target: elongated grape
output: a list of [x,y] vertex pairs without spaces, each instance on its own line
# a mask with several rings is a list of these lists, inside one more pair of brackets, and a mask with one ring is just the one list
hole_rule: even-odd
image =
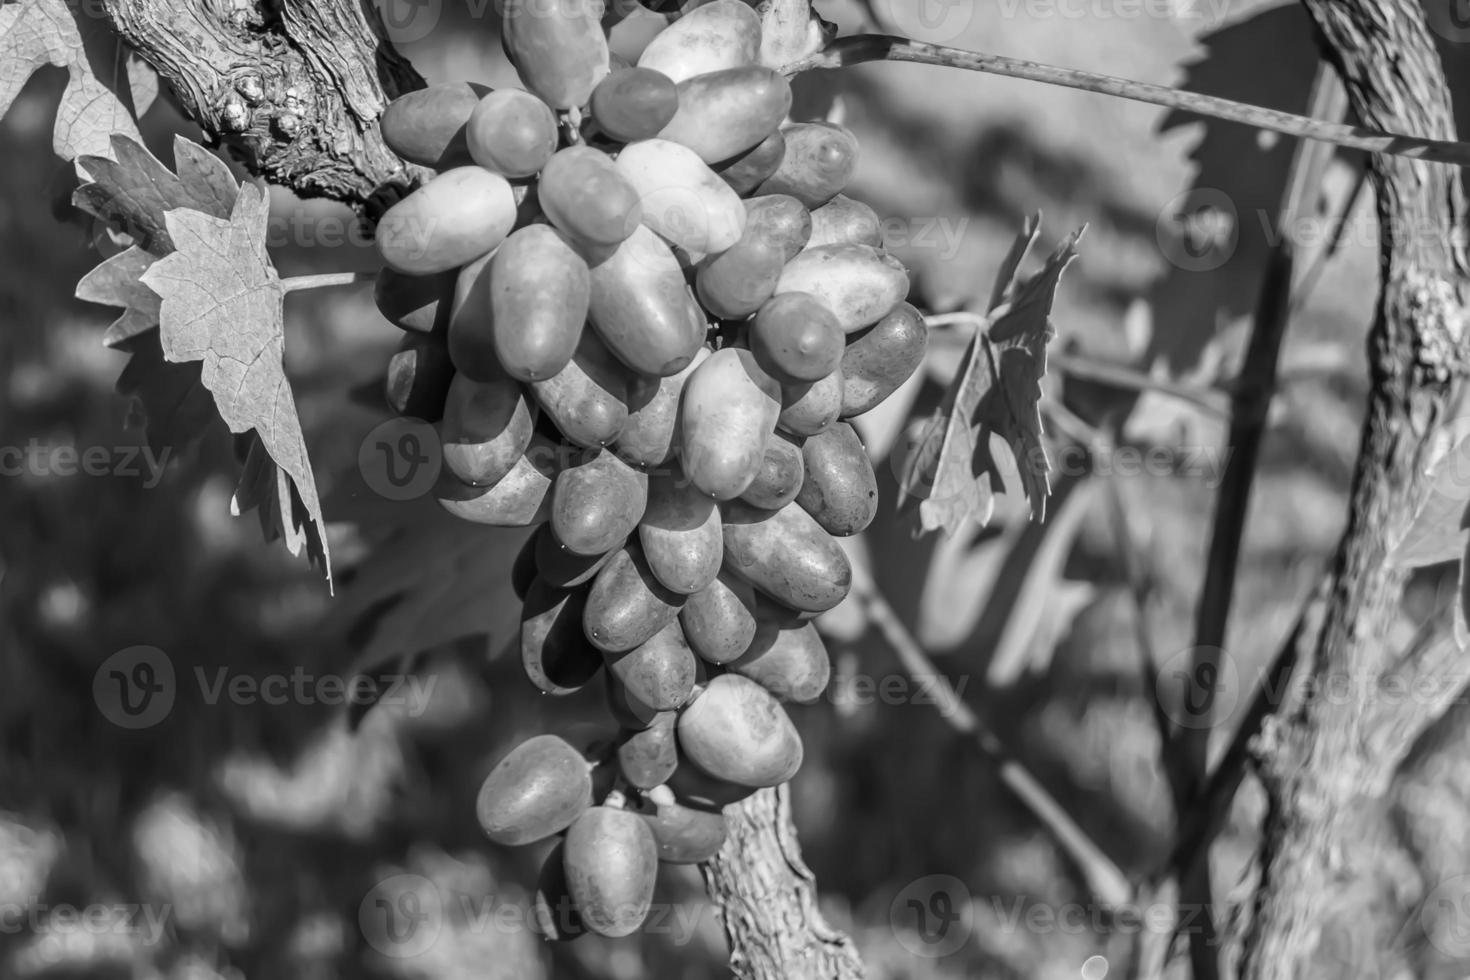
[[659,711],[674,710],[685,704],[693,692],[696,673],[696,661],[677,619],[672,619],[650,638],[631,650],[606,654],[607,668],[621,683],[626,692],[639,703]]
[[409,162],[439,170],[444,170],[470,162],[466,139],[466,124],[481,98],[490,91],[488,86],[465,82],[436,85],[406,93],[394,99],[384,110],[379,123],[384,142],[398,155]]
[[587,146],[572,146],[556,152],[541,173],[538,188],[538,201],[550,221],[574,240],[588,247],[611,247],[623,242],[638,227],[642,215],[639,194],[607,154]]
[[849,536],[866,528],[876,515],[878,500],[876,477],[870,460],[855,430],[846,422],[839,422],[824,432],[807,438],[802,447],[805,478],[795,501],[829,533],[836,536]]
[[778,430],[772,433],[767,439],[760,468],[756,478],[739,498],[755,507],[766,510],[777,510],[796,499],[803,485],[805,474],[800,438],[794,437]]
[[718,163],[751,149],[778,127],[791,107],[792,95],[790,85],[782,73],[760,65],[747,65],[693,76],[678,83],[678,110],[658,136],[691,148],[705,163]]
[[774,512],[760,510],[738,501],[726,506],[724,533],[726,567],[752,583],[756,588],[794,610],[818,612],[835,607],[846,595],[851,585],[851,567],[841,547],[814,519],[794,503]]
[[528,89],[554,108],[569,109],[585,105],[593,90],[610,69],[608,46],[600,24],[601,5],[588,0],[504,0],[503,48]]
[[460,373],[451,383],[440,428],[440,436],[444,467],[466,484],[484,486],[493,485],[509,473],[532,439],[535,409],[528,403],[520,386],[508,377],[480,383]]
[[642,223],[671,242],[689,251],[706,254],[721,252],[738,242],[747,217],[745,207],[733,190],[713,172],[693,150],[665,139],[650,139],[627,145],[617,157],[617,167],[639,194],[642,211]]
[[470,156],[482,167],[510,178],[529,177],[542,169],[558,147],[557,119],[545,102],[530,93],[513,89],[501,89],[486,95],[474,109],[465,127],[465,138]]
[[750,583],[728,571],[723,571],[706,588],[690,596],[678,615],[692,650],[705,661],[718,665],[735,660],[747,650],[756,633],[756,596]]
[[549,523],[539,530],[534,540],[535,561],[539,576],[552,586],[563,589],[574,589],[590,582],[611,556],[611,552],[599,555],[579,555],[566,548],[557,538],[553,526]]
[[584,629],[595,646],[607,653],[617,653],[633,649],[647,641],[674,620],[685,598],[661,585],[653,575],[636,541],[630,541],[628,545],[616,552],[594,579],[584,618]]
[[757,683],[737,674],[723,674],[712,679],[705,689],[678,717],[678,742],[685,755],[707,774],[746,787],[776,786],[793,778],[803,761],[803,747],[798,733],[780,704]]
[[682,453],[681,462],[688,478],[700,491],[717,500],[730,500],[742,493],[755,479],[763,458],[765,442],[779,415],[779,386],[760,369],[749,351],[726,347],[710,356],[690,377],[685,387],[681,417]]
[[866,413],[882,402],[910,377],[923,361],[929,335],[922,314],[908,303],[902,303],[868,330],[851,335],[841,361],[843,379],[841,417],[848,418]]
[[564,467],[557,476],[553,490],[551,525],[558,541],[572,553],[585,556],[602,555],[620,545],[638,526],[648,500],[648,476],[624,463],[612,452],[603,450],[574,465]]
[[555,445],[539,435],[533,435],[530,446],[506,476],[489,488],[470,487],[453,478],[441,479],[436,493],[441,506],[460,519],[493,526],[526,527],[549,518],[551,485],[558,468],[559,453]]
[[688,365],[705,340],[706,324],[686,285],[682,269],[669,248],[649,229],[641,226],[607,258],[591,269],[590,317],[596,332],[620,361],[639,374],[660,377],[675,374]]
[[771,629],[737,660],[730,665],[731,670],[758,683],[778,700],[807,704],[815,702],[827,688],[831,675],[830,661],[824,644],[813,623],[805,623],[793,628]]
[[778,129],[771,133],[753,148],[715,165],[715,170],[726,183],[741,196],[749,195],[778,169],[784,157],[786,146],[784,132]]
[[494,352],[490,280],[490,265],[494,253],[488,253],[464,265],[457,273],[447,327],[448,352],[458,371],[477,381],[493,381],[506,375]]
[[577,348],[589,306],[590,275],[585,262],[558,232],[548,225],[530,225],[511,234],[491,259],[489,288],[491,304],[493,345],[497,361],[508,375],[522,381],[532,382],[552,378],[570,362]]
[[511,188],[504,178],[479,167],[458,167],[439,174],[385,212],[375,230],[375,242],[381,258],[396,271],[413,274],[431,274],[453,269],[486,254],[502,242],[516,221],[517,205]]
[[785,151],[779,166],[758,188],[758,194],[781,193],[793,195],[809,208],[819,208],[827,203],[846,187],[856,168],[858,144],[852,133],[841,126],[825,122],[795,124],[784,129]]
[[689,483],[679,471],[653,475],[648,481],[647,507],[638,526],[638,534],[650,569],[661,584],[675,592],[687,595],[697,592],[709,584],[719,572],[723,551],[720,513],[714,502]]
[[612,447],[623,459],[633,465],[652,467],[666,463],[671,459],[678,444],[678,421],[680,400],[688,377],[711,353],[707,347],[700,347],[691,362],[675,374],[661,378],[640,378],[630,386],[628,398],[628,418]]
[[776,293],[803,292],[813,295],[835,314],[844,332],[852,333],[877,322],[902,302],[909,289],[908,273],[901,263],[893,256],[867,245],[829,245],[802,252],[786,265],[776,287]]
[[694,76],[756,63],[760,51],[761,30],[759,18],[749,5],[738,0],[715,0],[687,13],[653,38],[638,59],[638,67],[657,70],[677,83]]
[[748,340],[751,349],[761,367],[782,384],[790,385],[815,382],[833,373],[842,361],[846,337],[836,316],[821,300],[806,292],[784,292],[771,298],[762,304],[750,328]]
[[631,812],[599,805],[588,810],[570,827],[564,845],[564,865],[570,892],[588,929],[601,935],[614,938],[625,936],[637,930],[647,916],[652,900],[658,864],[657,847],[651,830],[643,819]]
[[679,107],[679,94],[675,83],[661,72],[647,68],[628,68],[614,71],[602,80],[591,95],[590,109],[593,119],[602,132],[621,142],[632,142],[656,136],[673,118]]
[[487,777],[478,794],[477,813],[482,830],[493,842],[508,846],[519,846],[546,838],[572,825],[591,805],[592,783],[588,763],[576,749],[559,737],[550,734],[535,736],[517,746],[500,761]]
[[678,713],[671,711],[660,711],[648,728],[635,731],[626,731],[620,736],[617,752],[619,768],[626,780],[637,789],[648,790],[665,783],[677,767],[678,757],[675,725]]
[[783,195],[770,195],[746,201],[746,223],[739,241],[724,252],[708,257],[699,264],[696,285],[701,300],[710,311],[725,319],[745,317],[754,312],[774,293],[787,261],[800,251],[810,232],[810,216],[796,199]]
[[608,444],[619,434],[627,418],[628,375],[608,351],[594,331],[584,330],[579,340],[577,352],[567,366],[547,380],[531,383],[532,392],[546,414],[569,441],[586,448],[599,448]]
[[876,212],[866,204],[840,194],[826,204],[812,212],[812,233],[807,246],[812,248],[837,244],[862,244],[877,247],[882,245],[882,225]]
[[809,436],[825,431],[837,421],[841,409],[843,384],[842,374],[840,368],[828,376],[810,384],[789,385],[782,388],[781,408],[778,423],[782,429],[794,435]]
[[658,846],[659,860],[673,864],[695,864],[707,861],[719,851],[727,838],[728,828],[723,814],[717,811],[682,805],[677,802],[649,803],[637,811],[648,823]]

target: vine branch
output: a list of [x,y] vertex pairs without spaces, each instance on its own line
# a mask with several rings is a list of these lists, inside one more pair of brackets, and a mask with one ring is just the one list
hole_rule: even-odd
[[1451,140],[1418,137],[1324,121],[1208,95],[1081,70],[1053,66],[1032,61],[914,41],[893,35],[865,34],[839,38],[814,55],[786,65],[787,75],[815,69],[834,69],[868,62],[889,61],[938,65],[1027,80],[1106,95],[1181,110],[1293,136],[1366,151],[1464,166],[1470,165],[1470,144]]

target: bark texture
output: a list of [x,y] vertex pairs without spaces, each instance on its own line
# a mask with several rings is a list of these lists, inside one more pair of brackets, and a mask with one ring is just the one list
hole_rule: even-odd
[[[1381,807],[1394,771],[1437,706],[1402,698],[1389,715],[1373,693],[1388,675],[1405,672],[1387,638],[1405,578],[1385,558],[1424,496],[1423,461],[1426,437],[1445,414],[1451,389],[1462,374],[1465,264],[1459,245],[1465,216],[1457,168],[1377,155],[1370,162],[1381,230],[1381,293],[1368,343],[1372,386],[1351,496],[1351,517],[1336,558],[1323,631],[1318,638],[1310,678],[1318,691],[1352,691],[1353,697],[1308,697],[1291,714],[1274,717],[1262,738],[1261,772],[1271,798],[1261,861],[1261,880],[1244,945],[1243,975],[1251,980],[1279,980],[1303,975],[1322,938],[1325,911],[1366,865],[1358,815]],[[1439,59],[1417,0],[1304,0],[1361,121],[1369,127],[1453,140],[1455,128]],[[1408,671],[1419,674],[1444,667],[1442,658],[1426,657]]]
[[791,817],[787,786],[763,790],[725,810],[729,831],[727,842],[713,860],[702,866],[707,889],[716,904],[730,944],[732,973],[742,980],[856,980],[864,975],[862,963],[850,938],[827,923],[818,908],[816,879],[803,861]]
[[406,165],[383,144],[376,122],[387,102],[402,92],[424,87],[423,78],[391,47],[371,0],[281,0],[277,3],[232,3],[219,0],[103,0],[103,6],[121,35],[166,81],[186,113],[201,125],[208,137],[234,148],[250,170],[305,197],[325,197],[360,206],[384,183],[414,180],[421,172]]

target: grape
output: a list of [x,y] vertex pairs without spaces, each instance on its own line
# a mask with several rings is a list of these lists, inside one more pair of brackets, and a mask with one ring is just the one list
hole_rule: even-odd
[[587,556],[577,555],[565,548],[557,538],[552,527],[549,523],[539,530],[534,539],[534,554],[538,575],[550,585],[563,589],[571,589],[589,583],[612,555],[611,551],[604,554]]
[[651,830],[643,819],[627,811],[607,806],[596,806],[583,813],[569,829],[564,844],[564,865],[569,890],[588,929],[601,935],[614,938],[629,935],[643,923],[651,906],[658,862],[657,847]]
[[688,595],[704,589],[719,573],[723,552],[720,513],[714,502],[691,485],[680,473],[673,472],[650,477],[648,485],[647,507],[638,526],[639,539],[651,570],[662,585],[674,592]]
[[538,202],[553,225],[583,245],[611,247],[623,242],[639,224],[642,212],[638,193],[607,154],[588,146],[572,146],[556,152],[541,172],[538,187]]
[[590,105],[592,118],[603,133],[620,142],[631,142],[656,136],[674,117],[679,107],[679,92],[674,82],[661,72],[648,68],[629,68],[615,71],[602,80],[592,94]]
[[633,731],[643,730],[652,725],[661,712],[632,697],[612,673],[607,672],[605,685],[606,703],[610,714],[615,722],[623,729]]
[[727,567],[752,583],[756,588],[794,610],[818,612],[832,608],[845,597],[851,583],[851,569],[844,551],[826,531],[798,505],[791,504],[775,512],[762,511],[738,501],[726,506],[726,522],[723,529]]
[[667,589],[659,583],[650,570],[640,548],[634,540],[614,555],[594,579],[584,618],[584,628],[590,640],[601,650],[612,653],[630,650],[644,643],[675,619],[684,597]]
[[830,679],[830,662],[824,645],[814,625],[808,622],[792,628],[763,624],[751,648],[729,666],[732,671],[758,683],[778,700],[807,704],[815,702],[826,689]]
[[488,86],[464,82],[437,85],[400,95],[385,108],[379,122],[384,141],[393,152],[409,162],[441,170],[470,162],[465,136],[466,124],[480,99],[491,90]]
[[807,438],[802,447],[805,478],[795,502],[814,518],[823,529],[835,536],[849,536],[866,528],[876,515],[878,498],[875,472],[861,441],[850,424],[839,422],[824,432]]
[[[678,758],[675,726],[677,718],[677,711],[660,711],[648,728],[634,731],[625,731],[620,737],[616,753],[620,771],[629,784],[643,791],[664,784],[677,768]],[[657,829],[651,826],[657,839]]]
[[570,592],[556,588],[538,577],[531,584],[524,599],[521,618],[520,647],[522,666],[530,682],[544,694],[562,696],[581,690],[603,665],[602,654],[586,640],[582,625],[586,601],[586,591]]
[[534,435],[525,455],[520,458],[506,476],[488,488],[469,487],[454,479],[442,480],[438,490],[440,504],[450,513],[464,520],[494,526],[526,527],[549,518],[552,481],[556,474],[557,448],[540,434]]
[[571,553],[583,556],[601,556],[620,545],[637,527],[648,501],[648,476],[622,462],[614,453],[602,450],[560,470],[553,488],[551,526],[558,542]]
[[404,336],[397,351],[389,361],[385,382],[385,398],[395,414],[434,422],[441,419],[448,391],[455,375],[448,351],[440,337],[420,334],[409,334]]
[[824,303],[806,292],[783,292],[762,304],[750,327],[748,341],[758,363],[773,377],[784,384],[793,385],[816,382],[833,373],[841,362],[845,347],[845,335],[836,317]]
[[488,253],[503,241],[515,222],[518,208],[511,188],[504,178],[479,167],[459,167],[441,173],[394,205],[380,219],[374,236],[377,249],[384,262],[401,273],[430,274],[453,269]]
[[568,109],[585,105],[594,88],[609,71],[609,50],[600,23],[600,7],[589,0],[505,0],[502,42],[505,53],[528,89],[554,108]]
[[723,569],[712,583],[688,598],[679,615],[680,622],[692,650],[705,661],[718,665],[735,660],[747,650],[757,631],[755,593],[750,583]]
[[718,812],[724,807],[749,797],[759,788],[741,784],[711,775],[692,762],[681,749],[678,767],[666,784],[673,793],[677,802],[687,808]]
[[877,247],[882,245],[882,234],[881,223],[875,211],[867,205],[838,193],[831,201],[812,212],[812,232],[807,246],[813,248],[835,244],[863,244]]
[[660,138],[682,144],[695,152],[706,163],[714,164],[742,153],[754,147],[779,126],[791,107],[792,95],[790,85],[782,73],[763,66],[747,65],[697,75],[679,82],[677,88],[678,111],[658,134]]
[[586,448],[600,448],[618,437],[627,419],[627,375],[593,330],[583,330],[574,357],[560,372],[546,380],[532,383],[531,388],[536,400],[556,427],[569,441]]
[[783,386],[778,424],[782,429],[794,435],[809,436],[823,432],[837,422],[842,406],[843,379],[840,368],[828,376],[812,383]]
[[846,187],[856,167],[858,148],[856,139],[851,132],[840,126],[824,122],[796,124],[784,129],[785,149],[780,165],[756,190],[761,194],[783,193],[793,195],[809,208],[818,208],[827,203]]
[[592,782],[588,763],[576,749],[559,737],[547,734],[532,737],[515,748],[500,761],[483,782],[477,801],[477,816],[482,830],[492,842],[509,846],[518,846],[547,838],[567,828],[587,812],[592,802]]
[[681,805],[676,802],[650,803],[648,807],[639,811],[639,815],[648,823],[657,844],[659,860],[671,864],[693,864],[708,861],[721,849],[728,835],[728,828],[723,814],[706,809]]
[[427,276],[404,274],[385,266],[379,270],[375,280],[374,295],[375,304],[383,316],[400,329],[429,334],[443,326],[442,318],[449,311],[456,274],[454,270]]
[[803,756],[802,743],[789,717],[770,693],[756,683],[735,673],[716,676],[691,704],[680,713],[677,726],[679,746],[685,755],[704,772],[724,781],[755,788],[778,785],[789,780],[799,769]]
[[565,842],[558,842],[544,860],[531,905],[534,930],[547,940],[559,942],[573,940],[585,934],[587,930],[568,885],[564,863]]
[[465,484],[491,486],[508,474],[528,446],[532,437],[535,409],[528,405],[520,386],[508,378],[479,383],[460,373],[450,384],[440,428],[440,440],[445,468]]
[[784,158],[786,148],[785,133],[779,129],[772,132],[751,149],[715,166],[716,171],[729,186],[742,196],[750,193],[776,172]]
[[688,701],[693,691],[697,667],[695,657],[688,645],[677,619],[672,620],[647,640],[629,651],[607,654],[606,661],[609,672],[618,680],[629,698],[639,704],[661,711],[677,709]]
[[489,266],[490,326],[495,357],[506,373],[520,381],[531,382],[548,379],[564,369],[576,352],[588,311],[591,277],[585,262],[559,233],[547,225],[530,225],[511,234],[495,253]]
[[634,383],[628,397],[628,418],[612,447],[630,464],[644,466],[658,466],[670,460],[674,452],[678,427],[679,407],[685,385],[689,376],[711,353],[707,347],[700,346],[689,364],[672,376],[654,379],[644,378]]
[[928,332],[921,313],[908,303],[901,303],[870,329],[849,336],[841,363],[843,379],[841,417],[848,418],[866,413],[882,402],[910,377],[923,361],[927,346]]
[[482,167],[510,178],[524,178],[534,175],[543,168],[557,148],[559,137],[556,118],[545,102],[531,94],[513,89],[502,89],[486,95],[474,109],[465,127],[465,139],[470,156]]
[[739,498],[757,508],[774,511],[795,500],[802,486],[805,474],[800,441],[780,431],[775,431],[767,439],[759,472],[755,480]]
[[760,21],[752,8],[741,0],[715,0],[686,14],[653,38],[638,58],[638,67],[657,70],[676,83],[695,76],[757,63],[762,35]]
[[795,291],[810,293],[832,310],[845,333],[852,333],[877,322],[903,300],[909,289],[908,275],[901,261],[868,245],[829,245],[803,251],[784,268],[776,288],[777,294]]
[[705,340],[706,322],[687,287],[682,269],[668,246],[646,227],[639,226],[613,253],[591,269],[590,318],[594,329],[621,362],[639,374],[662,377],[677,373],[689,363]]
[[795,199],[784,195],[772,195],[746,201],[746,224],[740,240],[727,251],[707,258],[699,264],[696,281],[699,297],[704,306],[719,317],[730,319],[744,317],[756,311],[774,292],[787,261],[800,251],[810,232],[810,215]]
[[685,387],[682,408],[682,462],[687,476],[697,489],[717,500],[731,500],[747,489],[759,471],[766,441],[779,413],[779,386],[757,366],[750,352],[734,348],[725,348],[712,354],[690,377]]
[[640,196],[643,224],[672,243],[690,252],[705,254],[721,252],[735,244],[743,233],[746,217],[745,207],[736,193],[692,150],[680,144],[663,139],[650,139],[627,145],[617,157],[616,165]]

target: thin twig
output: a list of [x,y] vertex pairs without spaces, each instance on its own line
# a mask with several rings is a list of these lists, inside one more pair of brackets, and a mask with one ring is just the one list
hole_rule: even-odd
[[376,272],[343,272],[287,277],[280,280],[280,284],[284,292],[355,284],[375,280]]
[[1066,810],[1009,750],[1002,740],[968,706],[907,629],[864,569],[854,566],[851,595],[859,601],[869,622],[876,627],[907,671],[916,678],[932,678],[935,707],[956,731],[968,736],[980,752],[996,764],[1001,780],[1051,833],[1083,873],[1091,890],[1107,905],[1114,907],[1130,900],[1133,890],[1128,877],[1075,821]]
[[1333,123],[1225,99],[1107,75],[915,41],[884,34],[862,34],[837,39],[816,55],[787,65],[783,70],[789,75],[813,69],[830,69],[883,60],[939,65],[1039,82],[1177,109],[1289,135],[1377,153],[1389,154],[1463,166],[1470,165],[1470,143],[1428,139]]

